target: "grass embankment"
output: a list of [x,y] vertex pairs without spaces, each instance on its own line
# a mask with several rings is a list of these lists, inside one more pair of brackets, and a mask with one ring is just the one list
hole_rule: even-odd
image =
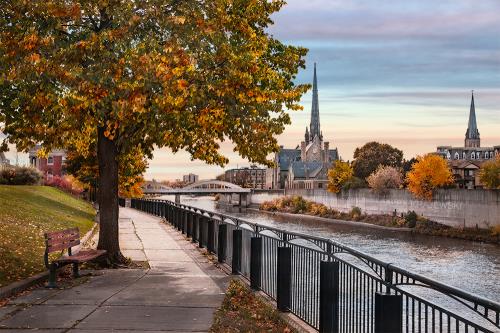
[[255,332],[295,332],[295,330],[284,321],[273,307],[257,297],[252,293],[248,287],[238,280],[232,280],[229,285],[225,298],[221,306],[217,311],[210,332],[214,332],[237,333],[242,332],[246,333]]
[[438,223],[417,215],[415,212],[409,212],[401,215],[379,214],[364,214],[359,207],[353,207],[349,213],[341,212],[326,206],[322,204],[306,200],[300,196],[293,196],[279,198],[262,203],[259,209],[266,211],[308,215],[331,219],[360,222],[387,227],[400,228],[411,228],[412,232],[429,235],[440,236],[492,243],[500,244],[500,228],[498,227],[488,229],[470,228],[456,228]]
[[78,227],[82,236],[92,228],[95,211],[89,203],[73,197],[55,188],[43,186],[13,186],[1,185],[0,190],[0,287],[21,279],[28,277],[45,270],[43,259],[45,247],[43,233],[49,231],[55,231],[74,227]]

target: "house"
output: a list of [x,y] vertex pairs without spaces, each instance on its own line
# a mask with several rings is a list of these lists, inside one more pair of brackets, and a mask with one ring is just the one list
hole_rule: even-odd
[[35,146],[35,147],[29,150],[29,165],[39,170],[43,175],[45,181],[51,181],[55,177],[61,177],[65,175],[65,166],[66,154],[65,150],[59,149],[53,150],[49,153],[47,157],[39,157],[38,153],[41,148],[40,144]]

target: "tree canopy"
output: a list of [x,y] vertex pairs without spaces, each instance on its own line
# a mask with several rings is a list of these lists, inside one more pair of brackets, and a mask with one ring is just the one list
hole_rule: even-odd
[[354,159],[352,164],[355,176],[364,179],[377,170],[380,165],[384,166],[401,167],[403,159],[403,152],[400,150],[388,144],[383,144],[376,142],[369,142],[361,147],[357,147],[353,155]]
[[328,188],[327,186],[328,191],[335,193],[339,193],[341,191],[344,184],[353,178],[353,169],[349,162],[346,162],[339,160],[334,163],[332,168],[328,172]]
[[481,167],[479,174],[480,181],[488,188],[493,189],[500,189],[500,156],[497,156],[494,160],[490,160],[485,162]]
[[428,154],[426,155],[417,157],[417,162],[413,164],[411,171],[407,173],[408,190],[413,193],[416,197],[428,200],[431,200],[435,189],[453,184],[453,177],[451,169],[450,169],[446,160],[440,156],[435,154]]
[[270,16],[284,5],[285,1],[168,0],[134,1],[102,0],[21,0],[2,3],[0,9],[0,71],[0,122],[9,142],[15,143],[20,150],[26,150],[37,142],[47,149],[71,146],[84,157],[91,155],[92,140],[96,141],[99,170],[99,196],[101,224],[98,248],[107,249],[111,257],[120,257],[118,238],[118,178],[120,158],[138,150],[149,158],[155,148],[166,147],[172,151],[187,150],[193,158],[222,166],[228,159],[219,152],[220,141],[231,140],[234,144],[234,150],[250,161],[270,165],[267,155],[279,149],[275,138],[290,121],[287,110],[300,110],[298,102],[308,86],[294,84],[295,75],[304,64],[305,48],[285,45],[265,32],[272,22]]

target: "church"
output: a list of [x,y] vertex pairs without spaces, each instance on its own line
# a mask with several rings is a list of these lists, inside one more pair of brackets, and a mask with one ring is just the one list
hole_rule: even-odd
[[465,135],[464,147],[442,146],[437,146],[437,154],[448,160],[449,165],[452,170],[457,187],[469,189],[478,188],[482,187],[478,176],[481,165],[486,161],[495,158],[495,156],[500,155],[500,145],[489,147],[481,147],[480,136],[477,124],[474,97],[473,92],[472,95],[469,114],[468,125]]
[[330,149],[329,142],[323,140],[323,135],[320,126],[318,91],[316,64],[314,64],[313,91],[310,125],[305,131],[304,140],[294,149],[287,149],[282,146],[279,152],[275,154],[275,161],[276,167],[267,170],[266,175],[266,188],[271,189],[298,188],[303,189],[326,189],[328,181],[327,171],[339,157],[337,149]]

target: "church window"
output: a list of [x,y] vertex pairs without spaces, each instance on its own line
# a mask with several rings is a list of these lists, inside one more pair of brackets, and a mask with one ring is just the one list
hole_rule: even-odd
[[459,158],[459,154],[457,151],[454,156],[454,157],[457,161]]
[[466,159],[467,158],[466,153],[467,152],[463,152],[463,159]]
[[473,151],[471,154],[471,159],[475,159],[475,154]]

